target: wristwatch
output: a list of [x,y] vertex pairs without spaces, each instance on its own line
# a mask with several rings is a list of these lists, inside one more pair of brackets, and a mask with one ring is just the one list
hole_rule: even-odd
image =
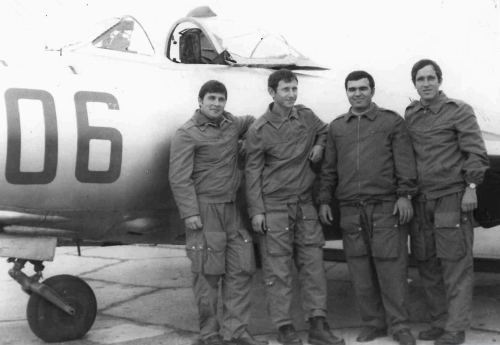
[[469,183],[468,186],[470,189],[476,189],[476,184],[474,183]]

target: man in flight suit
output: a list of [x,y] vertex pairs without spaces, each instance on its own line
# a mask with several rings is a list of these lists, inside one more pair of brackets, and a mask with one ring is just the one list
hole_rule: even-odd
[[380,337],[387,336],[389,328],[395,340],[404,345],[415,345],[415,340],[409,329],[409,296],[407,280],[408,250],[408,225],[413,213],[410,199],[417,193],[415,159],[404,119],[393,111],[380,108],[372,101],[375,91],[375,83],[372,76],[364,71],[354,71],[348,75],[345,81],[346,94],[351,105],[350,111],[332,121],[329,128],[324,161],[322,167],[318,197],[320,220],[329,225],[333,219],[330,204],[334,191],[339,201],[344,248],[354,290],[358,300],[362,319],[366,326],[357,338],[357,342],[368,342]]
[[436,345],[462,344],[465,340],[465,330],[469,327],[471,320],[471,307],[473,287],[473,223],[472,212],[477,206],[476,187],[482,182],[489,163],[484,143],[473,109],[467,104],[459,100],[448,98],[445,93],[439,90],[442,83],[442,73],[438,64],[431,60],[420,60],[412,67],[411,76],[415,87],[421,98],[413,102],[406,108],[405,117],[412,140],[417,162],[419,193],[414,200],[415,215],[411,228],[411,251],[418,263],[419,274],[425,289],[431,328],[419,334],[421,340],[435,340]]
[[321,225],[312,201],[312,187],[315,176],[310,164],[321,160],[327,127],[310,109],[302,105],[294,106],[298,93],[298,79],[294,73],[284,68],[270,75],[268,81],[268,91],[274,101],[263,115],[249,129],[247,137],[247,153],[246,176],[248,205],[253,228],[259,234],[263,268],[263,276],[267,292],[269,310],[272,320],[279,330],[278,341],[283,344],[290,345],[303,344],[293,327],[291,312],[292,290],[292,256],[299,273],[299,278],[301,285],[303,310],[308,313],[310,328],[308,342],[313,345],[344,344],[345,342],[331,333],[325,318],[327,297],[326,280],[323,262],[323,253],[324,239]]
[[193,274],[193,288],[196,304],[198,308],[201,344],[220,345],[224,344],[219,332],[220,327],[217,318],[217,299],[220,281],[222,293],[222,334],[225,339],[231,339],[231,344],[264,345],[268,343],[255,340],[247,331],[250,314],[250,295],[255,267],[252,238],[244,227],[239,211],[235,203],[236,192],[242,176],[237,167],[239,140],[244,139],[246,132],[255,119],[251,116],[236,117],[224,110],[227,98],[227,88],[220,82],[212,80],[205,83],[199,91],[199,107],[188,121],[175,133],[171,146],[169,179],[174,197],[186,227],[186,245],[187,255],[191,261],[191,270]]

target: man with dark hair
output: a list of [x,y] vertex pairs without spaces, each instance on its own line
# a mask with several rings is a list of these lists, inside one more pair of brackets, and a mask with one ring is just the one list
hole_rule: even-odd
[[191,118],[177,132],[172,140],[169,179],[174,197],[186,227],[186,248],[193,275],[193,290],[199,314],[200,336],[202,345],[221,345],[225,343],[219,334],[220,327],[217,318],[217,299],[220,282],[222,298],[222,333],[225,339],[230,339],[232,344],[255,345],[264,345],[268,342],[257,341],[247,331],[250,314],[250,295],[255,264],[252,238],[246,230],[235,202],[236,194],[243,173],[237,169],[238,151],[238,141],[244,139],[248,129],[255,119],[251,116],[236,117],[225,111],[227,96],[226,87],[221,82],[210,80],[202,86],[199,93],[199,107]]
[[[226,102],[228,97],[227,92],[227,90],[224,84],[216,80],[210,80],[203,84],[199,91],[199,99],[203,100],[206,94],[209,93],[216,93],[223,94],[225,98]],[[201,108],[201,103],[200,106]]]
[[346,92],[348,89],[348,82],[351,81],[356,81],[365,78],[368,80],[368,85],[370,88],[373,92],[374,94],[375,86],[375,82],[373,77],[368,73],[364,71],[353,71],[346,77],[345,82],[345,86]]
[[389,328],[395,340],[404,345],[415,345],[415,339],[409,329],[409,296],[407,280],[408,250],[407,246],[409,222],[413,215],[411,199],[416,193],[416,170],[413,151],[404,120],[395,112],[378,107],[372,100],[375,93],[375,83],[371,75],[364,71],[354,71],[348,75],[345,81],[346,93],[351,106],[350,111],[334,119],[329,126],[324,162],[322,166],[318,199],[320,206],[319,217],[324,224],[331,224],[333,219],[330,204],[334,192],[339,201],[341,217],[340,222],[343,233],[343,243],[351,278],[365,328],[357,338],[357,342],[368,342],[380,337],[387,336]]
[[294,106],[298,93],[298,80],[294,73],[288,70],[282,69],[271,74],[268,80],[268,91],[274,101],[263,115],[249,129],[247,137],[247,153],[246,176],[248,205],[253,229],[259,234],[263,268],[263,276],[268,298],[268,307],[272,320],[279,330],[278,341],[286,345],[303,344],[293,327],[291,313],[292,291],[292,256],[299,273],[299,280],[301,284],[303,310],[307,313],[310,324],[308,343],[317,345],[344,344],[343,340],[333,335],[326,320],[326,305],[327,299],[326,280],[323,262],[324,237],[312,199],[312,186],[316,176],[310,164],[321,160],[327,127],[310,109],[302,105]]
[[434,69],[438,84],[442,82],[442,72],[440,67],[435,61],[427,59],[423,59],[419,61],[418,61],[413,67],[411,71],[411,76],[413,84],[416,85],[416,78],[418,71],[427,66],[432,66],[433,70]]
[[278,88],[279,82],[283,80],[284,82],[289,83],[295,81],[298,85],[298,80],[296,75],[292,72],[289,70],[285,69],[281,69],[271,74],[268,78],[268,88],[270,88],[276,92],[277,88]]
[[426,294],[428,310],[432,328],[418,334],[421,340],[435,340],[436,345],[462,344],[465,340],[465,330],[469,327],[471,320],[471,307],[473,287],[473,211],[477,206],[476,187],[482,182],[489,163],[484,142],[473,109],[463,101],[449,98],[440,89],[442,82],[442,71],[433,60],[421,60],[414,65],[411,74],[413,83],[420,97],[420,101],[414,101],[406,108],[405,117],[412,140],[417,162],[419,193],[414,200],[415,217],[411,226],[411,255],[417,260],[419,272]]

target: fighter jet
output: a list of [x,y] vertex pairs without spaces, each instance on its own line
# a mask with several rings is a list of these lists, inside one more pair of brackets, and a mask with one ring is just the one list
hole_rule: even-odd
[[[38,337],[48,342],[68,341],[82,337],[92,327],[97,311],[95,295],[85,281],[70,275],[54,276],[42,281],[43,261],[53,261],[56,245],[70,245],[147,243],[151,244],[183,243],[183,224],[169,188],[168,174],[170,143],[173,133],[194,113],[199,87],[208,80],[216,79],[226,84],[228,91],[227,109],[235,115],[261,115],[270,101],[267,91],[267,77],[278,68],[289,68],[298,75],[300,88],[299,102],[307,105],[327,123],[345,110],[344,86],[326,67],[312,61],[289,45],[282,36],[219,17],[209,7],[199,7],[173,23],[169,29],[159,24],[148,26],[129,14],[100,22],[81,39],[52,52],[43,65],[0,58],[0,172],[0,250],[0,256],[7,257],[14,267],[8,272],[30,296],[27,311],[28,325]],[[491,227],[500,224],[500,128],[492,115],[477,111],[492,164],[486,180],[479,190],[478,226]],[[392,94],[388,99],[400,105],[410,103],[404,94],[397,100]],[[27,276],[22,270],[28,262],[34,265],[35,275]],[[338,224],[333,228],[325,229],[328,238],[336,237]],[[242,191],[239,200],[244,211],[244,196]]]

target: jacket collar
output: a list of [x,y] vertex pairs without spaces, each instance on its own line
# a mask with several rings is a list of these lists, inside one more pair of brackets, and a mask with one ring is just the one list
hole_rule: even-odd
[[[217,124],[212,120],[207,117],[201,113],[199,109],[197,109],[194,113],[192,117],[192,120],[195,124],[201,131],[205,131],[208,126],[212,126],[217,127]],[[222,119],[219,125],[222,127],[222,126],[225,122],[232,123],[232,121],[230,120],[228,115],[229,113],[223,110]]]
[[[270,123],[277,129],[279,129],[283,124],[286,120],[279,115],[274,113],[272,109],[274,102],[269,104],[268,108],[265,114],[265,116]],[[294,106],[288,118],[293,118],[298,119],[298,114],[297,110]]]
[[426,107],[421,104],[421,102],[418,102],[414,109],[415,109],[415,113],[421,110],[429,109],[434,115],[438,114],[443,105],[446,101],[448,98],[444,92],[443,91],[439,91],[439,95]]
[[[374,103],[373,104],[372,102],[373,106],[367,113],[359,116],[365,116],[372,121],[373,121],[379,112],[380,108]],[[345,117],[345,121],[348,122],[352,117],[356,117],[359,115],[354,115],[356,114],[352,113],[352,107],[351,107]]]

